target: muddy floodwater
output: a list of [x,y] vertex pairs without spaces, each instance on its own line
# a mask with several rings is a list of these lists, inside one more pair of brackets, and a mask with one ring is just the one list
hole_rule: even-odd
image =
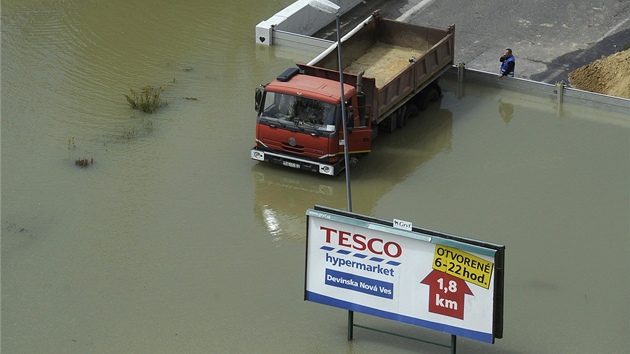
[[[1,151],[1,353],[442,353],[448,349],[356,328],[352,343],[346,340],[346,311],[303,301],[306,210],[318,204],[344,209],[347,205],[344,175],[333,178],[257,163],[248,158],[254,139],[254,88],[273,79],[296,60],[306,62],[312,57],[307,53],[288,53],[254,45],[254,27],[292,1],[78,1],[10,0],[2,2]],[[445,97],[401,130],[379,136],[372,153],[351,169],[353,211],[386,219],[399,218],[425,228],[506,245],[504,338],[492,345],[460,338],[457,349],[463,353],[627,353],[630,347],[630,127],[628,115],[607,113],[569,105],[558,113],[554,101],[470,85],[459,99],[453,82],[444,82]],[[449,335],[356,313],[355,322],[415,337],[448,343]],[[131,109],[122,95],[146,85],[162,88],[163,105],[150,115]],[[88,166],[76,166],[79,159],[90,161]]]

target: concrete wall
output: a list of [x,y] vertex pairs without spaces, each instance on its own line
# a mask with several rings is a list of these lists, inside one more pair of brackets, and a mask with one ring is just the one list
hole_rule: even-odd
[[[312,0],[298,0],[268,19],[259,23],[256,27],[255,39],[257,44],[270,45],[275,45],[275,31],[281,31],[289,34],[293,34],[305,36],[311,36],[322,28],[335,20],[335,15],[326,13],[313,7],[309,4]],[[340,7],[340,15],[345,13],[363,1],[361,0],[329,0]]]

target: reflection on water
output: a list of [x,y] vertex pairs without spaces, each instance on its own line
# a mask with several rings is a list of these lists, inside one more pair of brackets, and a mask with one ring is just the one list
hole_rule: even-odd
[[512,119],[514,115],[514,107],[512,104],[504,102],[500,99],[499,100],[499,113],[501,117],[506,124],[509,124]]
[[[250,161],[248,152],[254,141],[253,88],[269,81],[297,61],[307,62],[310,54],[288,52],[254,45],[254,26],[292,1],[188,2],[11,0],[2,2],[2,204],[2,353],[65,353],[350,352],[356,353],[435,352],[432,346],[356,329],[354,342],[345,341],[345,312],[303,301],[305,210],[317,204],[343,209],[347,206],[344,176],[331,178]],[[510,353],[516,348],[523,353],[623,352],[628,348],[629,280],[628,265],[630,196],[628,118],[566,105],[561,120],[556,117],[555,102],[483,87],[466,87],[466,97],[456,98],[452,83],[444,82],[445,99],[408,123],[405,129],[378,136],[372,152],[351,169],[353,211],[386,219],[399,218],[427,228],[507,244],[506,335],[493,346],[461,340],[460,350],[471,353]],[[130,109],[123,95],[131,88],[166,84],[165,105],[149,116]],[[357,314],[361,323],[438,341],[448,340],[448,336]],[[84,169],[73,164],[76,158],[93,158],[95,163]]]
[[335,181],[327,182],[323,180],[304,178],[298,175],[293,178],[289,176],[281,176],[283,171],[273,166],[264,166],[257,164],[252,167],[252,175],[254,179],[256,191],[256,202],[254,210],[255,215],[263,222],[275,242],[290,240],[305,240],[304,212],[315,205],[334,205],[342,195],[332,192],[344,186]]

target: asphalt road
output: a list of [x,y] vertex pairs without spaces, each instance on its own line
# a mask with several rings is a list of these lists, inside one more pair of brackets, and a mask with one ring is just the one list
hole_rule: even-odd
[[379,9],[384,17],[417,24],[445,28],[451,24],[456,24],[456,63],[465,63],[466,67],[498,73],[499,59],[506,47],[512,48],[516,59],[516,76],[549,83],[568,80],[568,73],[601,57],[630,47],[630,0],[601,0],[597,1],[581,0],[537,0],[519,1],[497,0],[490,1],[484,0],[368,0],[341,18],[345,32],[353,28],[353,23],[365,19],[374,9]]

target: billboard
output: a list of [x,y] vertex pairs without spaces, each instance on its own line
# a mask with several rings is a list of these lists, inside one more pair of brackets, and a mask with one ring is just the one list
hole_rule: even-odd
[[503,328],[503,284],[504,246],[498,245],[413,227],[408,223],[399,220],[387,221],[319,206],[307,211],[306,273],[305,286],[305,300],[311,301],[419,326],[493,344],[496,337],[501,339]]

